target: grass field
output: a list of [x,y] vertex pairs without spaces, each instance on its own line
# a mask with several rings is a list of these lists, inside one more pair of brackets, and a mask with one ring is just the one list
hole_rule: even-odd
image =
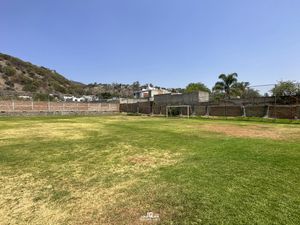
[[[0,118],[0,225],[17,224],[126,224],[229,224],[300,224],[300,124],[288,124],[222,120],[184,119],[172,119],[130,116],[104,116],[100,117],[62,117]],[[139,218],[150,211],[159,214],[160,220],[144,222]]]

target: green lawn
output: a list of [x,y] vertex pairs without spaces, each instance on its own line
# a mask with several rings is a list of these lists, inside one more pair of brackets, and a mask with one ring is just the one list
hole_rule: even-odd
[[[104,116],[100,117],[43,117],[21,118],[0,118],[0,225],[17,224],[102,224],[229,224],[300,224],[300,124],[287,124],[246,121],[160,118],[129,116]],[[140,218],[149,211],[159,214],[160,220],[143,222]]]

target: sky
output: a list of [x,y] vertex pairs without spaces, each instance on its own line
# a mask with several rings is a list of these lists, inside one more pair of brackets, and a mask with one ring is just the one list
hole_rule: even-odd
[[300,80],[300,0],[84,0],[0,0],[0,52],[8,54],[39,65],[54,69],[68,78],[85,83],[131,83],[138,80],[142,83],[152,83],[159,86],[170,87],[184,87],[191,82],[204,82],[207,86],[212,87],[221,73],[238,73],[240,81],[249,81],[252,85],[273,84],[280,80]]

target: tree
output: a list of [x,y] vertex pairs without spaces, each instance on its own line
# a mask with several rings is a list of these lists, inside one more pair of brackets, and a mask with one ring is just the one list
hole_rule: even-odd
[[185,89],[183,88],[172,88],[171,90],[169,89],[172,93],[184,93],[185,91]]
[[233,91],[232,91],[235,96],[242,98],[247,98],[260,97],[260,95],[258,91],[252,88],[250,88],[250,83],[248,82],[236,82],[233,86]]
[[261,97],[261,95],[258,90],[252,89],[254,88],[248,88],[245,93],[240,97],[245,98],[254,98]]
[[107,92],[103,92],[105,93],[101,93],[101,97],[104,99],[109,99],[113,97],[111,93]]
[[250,84],[249,82],[237,82],[231,87],[233,87],[233,91],[236,96],[243,97],[249,88]]
[[288,96],[300,94],[300,91],[299,84],[297,84],[293,81],[279,81],[271,91],[274,96]]
[[234,93],[234,86],[236,85],[237,81],[238,74],[236,73],[232,73],[227,75],[223,74],[222,74],[218,77],[221,81],[216,82],[214,88],[213,86],[213,91],[217,93],[217,94],[221,93],[220,94],[224,93],[226,98],[231,98],[231,97]]
[[186,86],[185,93],[190,93],[196,91],[200,91],[209,92],[209,93],[211,92],[209,88],[204,84],[200,82],[196,83],[191,83]]
[[136,81],[132,83],[132,87],[133,91],[139,91],[140,89],[140,85],[139,81]]

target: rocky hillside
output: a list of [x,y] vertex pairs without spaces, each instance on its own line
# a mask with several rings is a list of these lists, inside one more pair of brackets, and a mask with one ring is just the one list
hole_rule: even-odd
[[[87,85],[74,81],[69,80],[62,75],[55,71],[42,66],[37,66],[29,62],[26,62],[18,58],[10,56],[9,55],[0,53],[0,96],[4,96],[8,93],[29,93],[27,94],[33,93],[38,94],[39,99],[43,94],[45,98],[48,94],[63,95],[73,95],[77,96],[86,95],[95,95],[103,99],[106,99],[114,97],[132,97],[134,92],[139,90],[146,85],[142,85],[137,81],[131,84],[111,83],[113,84],[92,83]],[[178,90],[173,89],[176,93]]]
[[67,79],[63,76],[55,71],[44,67],[40,67],[11,56],[4,54],[0,53],[0,91],[31,92],[61,94],[81,94],[85,85],[76,82],[76,83]]

